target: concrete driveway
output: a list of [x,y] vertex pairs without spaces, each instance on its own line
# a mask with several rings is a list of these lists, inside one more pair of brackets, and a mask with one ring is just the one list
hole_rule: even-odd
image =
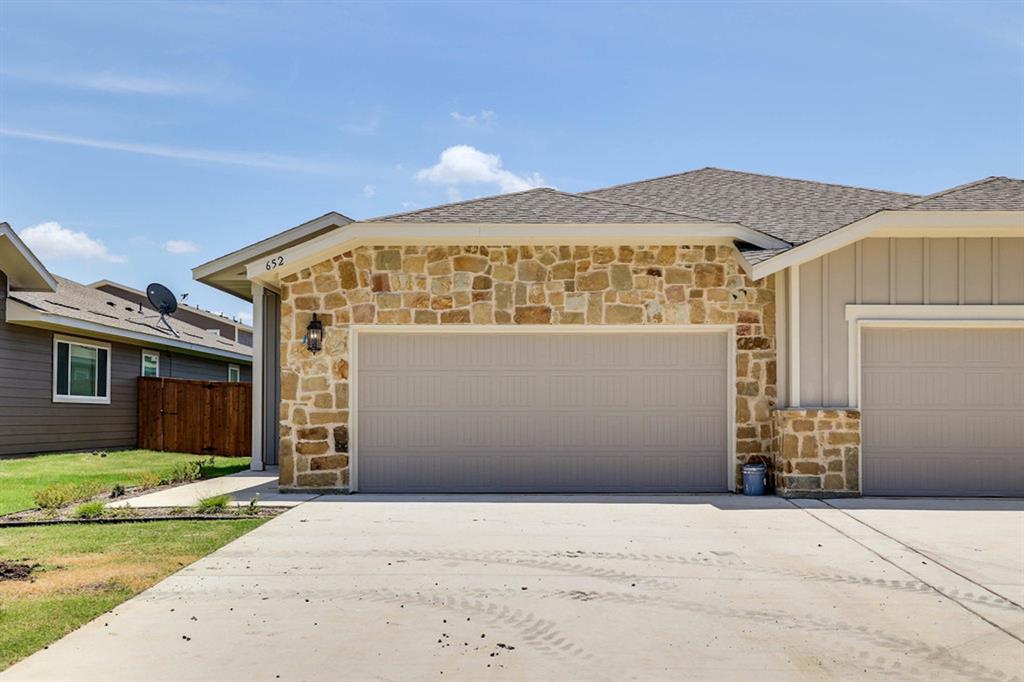
[[684,680],[1020,680],[1024,667],[1024,502],[987,500],[798,502],[728,496],[585,497],[353,497],[319,498],[295,508],[0,675],[3,680]]

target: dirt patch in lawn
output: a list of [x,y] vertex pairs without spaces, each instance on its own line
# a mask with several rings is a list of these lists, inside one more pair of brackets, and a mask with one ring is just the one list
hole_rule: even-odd
[[[58,557],[37,568],[32,581],[0,585],[0,596],[23,597],[60,593],[67,594],[80,594],[84,591],[103,591],[121,589],[141,591],[161,575],[162,571],[142,557],[135,561],[103,554],[88,554],[68,557]],[[188,561],[183,561],[179,564],[184,565]]]
[[26,581],[31,579],[34,571],[38,566],[38,564],[31,564],[6,561],[0,560],[0,581]]

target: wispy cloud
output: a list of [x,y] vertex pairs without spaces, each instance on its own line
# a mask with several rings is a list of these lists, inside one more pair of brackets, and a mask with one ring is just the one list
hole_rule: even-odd
[[179,147],[125,142],[75,136],[55,133],[6,128],[0,128],[0,136],[92,148],[124,152],[182,160],[198,161],[255,168],[314,173],[335,173],[341,170],[337,165],[303,160],[292,157],[261,153],[208,150],[199,148]]
[[94,239],[84,232],[71,230],[54,221],[50,221],[27,228],[19,233],[23,241],[43,260],[95,259],[113,263],[125,262],[125,257],[111,253],[102,241]]
[[377,133],[380,127],[381,119],[380,114],[375,114],[364,120],[356,122],[349,122],[341,125],[341,130],[347,134],[361,136],[368,136]]
[[471,128],[484,127],[491,127],[495,122],[497,118],[496,112],[484,109],[478,113],[469,114],[465,114],[455,111],[450,113],[451,118],[465,127]]
[[368,184],[363,187],[363,194],[365,198],[371,198],[376,195],[377,189],[374,185]]
[[0,70],[0,75],[7,77],[55,86],[94,90],[113,93],[157,95],[176,95],[202,93],[208,91],[207,87],[200,84],[158,77],[150,77],[115,73],[106,71],[90,73],[66,73],[58,74],[34,70],[6,69]]
[[539,173],[517,174],[504,168],[500,156],[483,152],[469,145],[458,145],[447,148],[443,151],[437,164],[419,171],[416,176],[417,179],[448,186],[449,197],[458,196],[457,186],[464,184],[496,184],[502,193],[520,191],[539,187],[544,184],[544,179]]
[[167,240],[162,247],[166,252],[173,254],[185,254],[197,252],[199,249],[198,245],[193,242],[184,240]]

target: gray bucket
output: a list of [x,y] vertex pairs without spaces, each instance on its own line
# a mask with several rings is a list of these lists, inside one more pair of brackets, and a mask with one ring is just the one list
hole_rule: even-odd
[[765,495],[767,482],[767,466],[762,463],[744,464],[742,471],[743,477],[743,494],[750,496],[761,496]]

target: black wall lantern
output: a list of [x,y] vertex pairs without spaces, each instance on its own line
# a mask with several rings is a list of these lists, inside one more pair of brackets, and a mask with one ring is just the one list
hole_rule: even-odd
[[323,337],[323,326],[321,321],[317,319],[316,313],[313,313],[312,318],[307,327],[307,332],[305,341],[308,350],[314,355],[321,350]]

